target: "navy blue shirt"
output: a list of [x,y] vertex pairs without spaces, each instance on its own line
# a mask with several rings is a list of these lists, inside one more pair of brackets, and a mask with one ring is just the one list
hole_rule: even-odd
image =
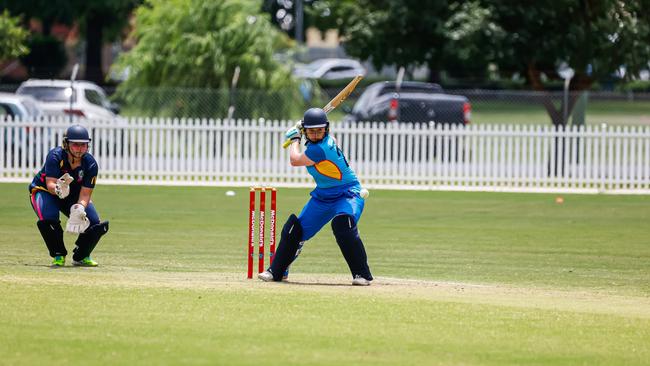
[[88,153],[84,154],[81,159],[81,163],[77,168],[73,170],[68,160],[68,153],[61,147],[56,147],[49,151],[42,169],[37,173],[29,187],[30,192],[37,190],[47,191],[46,181],[46,177],[59,178],[66,173],[69,173],[74,179],[70,186],[70,193],[68,198],[78,199],[81,187],[94,188],[98,171],[98,166],[96,161],[92,155]]

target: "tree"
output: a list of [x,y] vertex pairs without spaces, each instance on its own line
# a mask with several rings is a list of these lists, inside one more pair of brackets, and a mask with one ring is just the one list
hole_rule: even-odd
[[[533,90],[544,91],[543,75],[551,79],[561,79],[556,69],[564,62],[576,72],[571,80],[570,89],[574,91],[586,90],[596,81],[612,74],[622,66],[626,68],[628,78],[647,66],[650,58],[650,0],[629,1],[607,0],[546,0],[522,3],[517,1],[481,0],[481,4],[489,13],[487,20],[498,27],[502,36],[494,38],[483,46],[498,50],[493,53],[490,61],[506,72],[518,72],[526,77],[527,83]],[[567,124],[562,115],[563,103],[557,109],[550,98],[545,98],[544,103],[554,125]],[[573,109],[579,93],[572,93],[567,108],[569,112]]]
[[21,15],[26,29],[31,18],[35,18],[40,20],[42,24],[42,32],[44,36],[49,36],[53,24],[58,22],[64,24],[72,24],[73,20],[73,9],[69,0],[32,0],[28,1],[20,0],[0,0],[0,8],[7,9],[13,14]]
[[[411,68],[421,65],[427,65],[431,72],[430,81],[439,81],[439,72],[449,64],[458,69],[464,66],[466,70],[479,69],[482,74],[484,67],[484,55],[466,46],[461,54],[457,45],[460,40],[459,36],[470,32],[462,29],[457,31],[454,27],[467,27],[468,24],[458,24],[452,17],[462,11],[469,12],[474,8],[462,6],[462,1],[439,0],[435,1],[407,0],[343,0],[330,2],[321,0],[314,3],[309,10],[313,18],[318,18],[312,22],[320,29],[337,28],[341,35],[346,52],[350,55],[365,60],[370,60],[377,69],[387,65],[405,66]],[[471,61],[472,65],[466,62],[460,63],[458,59]],[[473,13],[464,18],[473,19]]]
[[284,40],[278,31],[273,28],[266,17],[260,14],[256,2],[248,0],[149,0],[146,5],[137,9],[134,35],[138,44],[129,52],[121,55],[116,64],[118,71],[129,67],[132,76],[125,82],[125,86],[162,86],[228,88],[235,68],[240,67],[239,87],[245,88],[278,89],[288,85],[289,71],[273,60],[273,52],[282,46]]
[[20,60],[24,66],[28,69],[31,76],[38,78],[55,78],[65,66],[68,60],[63,43],[59,40],[49,35],[33,34],[29,38],[28,45],[30,49],[29,53],[21,57]]
[[[330,1],[320,0],[312,6],[316,13],[325,14],[320,27],[333,26],[340,30],[347,53],[365,60],[370,59],[376,67],[387,65],[428,65],[431,72],[431,80],[436,82],[438,71],[445,70],[460,74],[481,76],[490,64],[496,65],[501,73],[525,75],[529,88],[540,91],[547,90],[542,78],[560,79],[556,70],[564,62],[576,71],[569,88],[574,91],[585,90],[600,78],[610,75],[622,66],[626,67],[628,77],[647,65],[650,56],[650,0],[627,1],[611,0],[544,0],[532,2],[509,0],[440,1],[390,0],[346,0]],[[554,125],[565,125],[562,114],[564,104],[556,107],[549,96],[543,102]],[[573,92],[566,108],[571,111],[579,94]]]
[[135,97],[133,90],[145,87],[159,87],[228,89],[236,68],[240,68],[238,89],[252,89],[280,93],[290,98],[297,89],[288,69],[273,59],[273,52],[288,44],[287,38],[269,23],[268,14],[260,13],[259,3],[251,0],[150,0],[136,10],[136,23],[133,35],[137,40],[137,44],[130,52],[122,54],[114,66],[117,72],[128,71],[129,77],[118,88],[118,92],[131,98]]
[[28,53],[29,51],[26,45],[26,41],[29,34],[25,29],[21,28],[20,23],[20,18],[16,17],[11,17],[8,11],[6,10],[0,14],[0,61],[4,61],[9,59],[16,58]]
[[[303,36],[301,41],[305,42],[305,30],[312,26],[318,26],[314,23],[319,22],[320,15],[312,16],[314,12],[310,9],[314,3],[318,3],[318,0],[263,0],[262,10],[270,14],[272,23],[288,35],[292,39],[296,40],[298,35],[299,17],[302,17],[302,28],[299,33]],[[300,7],[298,4],[300,1]]]
[[118,39],[121,34],[122,29],[126,26],[130,14],[143,0],[73,0],[73,9],[75,16],[79,21],[86,38],[85,61],[86,59],[85,72],[85,79],[99,83],[104,82],[104,76],[102,68],[102,45],[107,41]]
[[0,0],[0,5],[16,14],[21,14],[27,22],[30,18],[40,19],[42,23],[43,34],[47,40],[50,33],[52,25],[56,23],[71,25],[75,22],[79,23],[86,39],[85,60],[85,78],[98,83],[104,82],[101,53],[103,43],[115,39],[120,36],[120,31],[127,24],[130,12],[143,0],[32,0],[28,1],[20,0]]

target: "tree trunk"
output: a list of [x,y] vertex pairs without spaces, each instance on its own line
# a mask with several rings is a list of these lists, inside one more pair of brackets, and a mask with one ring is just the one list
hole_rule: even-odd
[[[49,17],[46,17],[41,20],[42,34],[44,36],[48,36],[51,34],[51,30],[53,22],[53,19]],[[29,25],[26,27],[29,28]]]
[[544,96],[542,100],[543,105],[547,111],[553,125],[556,126],[564,126],[565,124],[562,113],[563,109],[563,103],[561,101],[559,111],[553,103],[551,95],[547,93],[541,81],[540,73],[535,66],[533,62],[529,62],[527,68],[528,79],[531,85],[533,90],[537,91],[544,92]]
[[[589,76],[579,73],[572,79],[569,88],[569,94],[567,108],[567,120],[571,115],[577,101],[581,92],[588,89],[592,85],[593,81]],[[548,93],[544,98],[542,102],[554,126],[565,126],[568,121],[565,121],[563,113],[564,107],[564,98],[562,98],[558,109],[553,103],[552,98]],[[529,63],[527,69],[528,75],[528,79],[530,82],[533,90],[545,92],[545,89],[541,81],[540,74],[533,63]]]
[[104,77],[102,69],[102,55],[103,33],[103,24],[102,17],[98,14],[92,12],[87,15],[86,38],[86,57],[85,78],[88,80],[99,84],[104,82]]

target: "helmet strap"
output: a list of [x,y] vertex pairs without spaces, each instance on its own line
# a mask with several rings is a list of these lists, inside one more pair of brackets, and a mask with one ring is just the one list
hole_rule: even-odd
[[70,163],[73,164],[75,164],[81,161],[81,157],[76,157],[72,152],[68,150],[67,152],[69,156],[71,159]]

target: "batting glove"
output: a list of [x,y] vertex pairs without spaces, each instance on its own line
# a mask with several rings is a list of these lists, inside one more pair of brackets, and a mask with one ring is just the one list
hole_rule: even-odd
[[301,125],[300,121],[295,126],[286,131],[285,135],[287,139],[294,140],[300,140],[302,136]]

